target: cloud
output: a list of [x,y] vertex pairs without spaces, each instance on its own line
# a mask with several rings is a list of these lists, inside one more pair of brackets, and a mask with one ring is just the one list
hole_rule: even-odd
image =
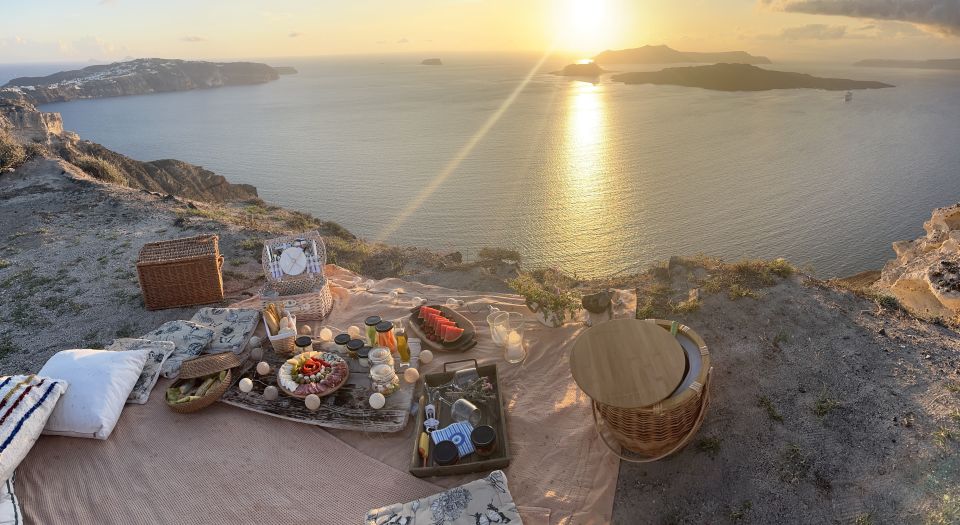
[[960,0],[760,0],[762,4],[786,11],[813,14],[844,16],[880,20],[889,20],[907,22],[927,26],[952,35],[960,35]]
[[842,25],[834,26],[823,24],[808,24],[803,26],[784,28],[776,38],[788,40],[834,40],[844,38],[848,27]]
[[298,32],[292,32],[288,34],[288,37],[292,38],[296,38],[302,35],[302,33]]
[[206,42],[207,40],[206,38],[198,36],[185,36],[180,39],[185,42],[195,43],[202,42]]
[[119,0],[100,0],[98,5],[107,6],[116,6],[119,2]]
[[397,44],[405,44],[409,43],[409,41],[405,36],[397,41]]

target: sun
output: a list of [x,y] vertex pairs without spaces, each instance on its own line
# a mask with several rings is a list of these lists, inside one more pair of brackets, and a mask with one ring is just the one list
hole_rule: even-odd
[[592,53],[601,51],[610,39],[614,24],[611,11],[610,0],[561,0],[554,3],[555,15],[555,47],[560,50],[582,53]]

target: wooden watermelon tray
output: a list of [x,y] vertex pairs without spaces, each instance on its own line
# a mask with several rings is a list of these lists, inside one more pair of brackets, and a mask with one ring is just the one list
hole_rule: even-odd
[[450,308],[442,305],[426,305],[442,312],[444,316],[456,322],[458,327],[465,330],[458,340],[450,343],[432,341],[427,338],[423,324],[423,320],[419,318],[419,307],[415,307],[410,310],[411,314],[407,319],[407,325],[412,334],[421,340],[423,346],[435,351],[458,352],[463,352],[472,348],[477,344],[476,329],[472,322],[461,314]]

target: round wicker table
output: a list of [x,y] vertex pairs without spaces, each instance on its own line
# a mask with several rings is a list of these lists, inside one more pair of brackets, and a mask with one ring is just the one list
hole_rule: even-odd
[[[702,422],[707,406],[707,385],[709,377],[708,351],[700,338],[689,328],[669,321],[653,320],[618,319],[596,325],[580,335],[574,345],[570,359],[571,372],[578,386],[592,398],[593,412],[598,433],[608,447],[624,460],[642,462],[655,461],[676,452],[687,444]],[[694,351],[699,351],[704,366],[696,371],[688,369],[688,356],[678,337],[695,342]],[[622,448],[641,456],[629,457],[617,452],[607,439],[605,433],[611,434]]]

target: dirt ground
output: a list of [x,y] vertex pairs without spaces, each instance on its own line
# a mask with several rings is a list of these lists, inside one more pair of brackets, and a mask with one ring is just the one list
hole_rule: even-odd
[[[960,523],[960,341],[951,329],[917,320],[902,312],[881,310],[872,300],[797,274],[734,300],[728,293],[704,293],[698,310],[673,316],[697,330],[709,345],[715,370],[711,407],[701,431],[684,451],[656,464],[622,463],[614,512],[615,523],[857,523]],[[36,372],[51,354],[66,347],[100,347],[115,337],[138,336],[167,320],[190,317],[194,309],[144,311],[135,273],[135,256],[145,242],[207,232],[218,232],[226,261],[224,273],[227,295],[238,299],[259,285],[259,246],[248,243],[251,233],[238,226],[183,219],[184,202],[140,191],[101,185],[80,174],[62,175],[73,168],[52,160],[42,160],[0,178],[0,324],[0,373]],[[452,272],[431,270],[417,280],[467,288],[502,289],[503,282],[476,268],[464,268]]]

